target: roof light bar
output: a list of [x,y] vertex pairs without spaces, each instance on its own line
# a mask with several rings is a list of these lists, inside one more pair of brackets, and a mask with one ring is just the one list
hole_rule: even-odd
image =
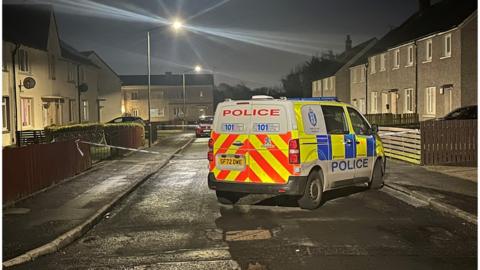
[[290,98],[287,100],[298,101],[333,101],[340,102],[338,98],[336,97],[313,97],[309,98]]

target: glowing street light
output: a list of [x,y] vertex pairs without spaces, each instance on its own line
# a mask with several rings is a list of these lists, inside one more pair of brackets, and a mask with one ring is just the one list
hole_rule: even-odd
[[196,65],[194,69],[194,71],[198,73],[202,71],[202,67],[200,65]]
[[180,19],[175,19],[171,25],[171,26],[173,29],[173,30],[177,32],[178,31],[182,29],[183,28],[183,24],[182,21],[178,20]]

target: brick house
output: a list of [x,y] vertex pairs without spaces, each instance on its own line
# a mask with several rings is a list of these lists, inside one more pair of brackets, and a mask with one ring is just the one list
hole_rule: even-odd
[[373,38],[354,47],[350,46],[352,42],[349,35],[347,37],[345,47],[345,51],[341,54],[330,60],[334,63],[326,67],[318,80],[312,82],[312,97],[329,96],[337,96],[341,101],[349,102],[351,95],[350,73],[349,69],[350,65],[360,57],[374,45],[377,40]]
[[389,32],[383,37],[362,57],[357,60],[350,68],[351,77],[358,79],[350,81],[352,104],[355,100],[366,100],[366,114],[405,114],[409,113],[418,114],[419,120],[424,120],[442,116],[456,108],[467,105],[476,104],[477,96],[476,60],[477,50],[476,1],[464,1],[444,0],[433,5],[427,0],[419,0],[420,9],[401,25]]
[[[212,74],[185,74],[185,100],[183,94],[183,76],[179,74],[168,73],[161,75],[151,75],[151,122],[171,122],[185,118],[188,122],[196,121],[200,115],[213,115],[214,111],[213,98],[213,93],[214,79]],[[120,78],[122,82],[122,93],[123,99],[122,109],[123,113],[134,116],[138,116],[146,120],[148,119],[148,79],[146,75],[122,75]]]

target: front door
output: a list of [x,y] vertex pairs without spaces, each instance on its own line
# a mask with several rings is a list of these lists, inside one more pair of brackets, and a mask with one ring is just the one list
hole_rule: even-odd
[[390,95],[390,112],[393,114],[397,114],[397,93],[395,92],[391,92]]
[[384,113],[390,113],[389,95],[388,93],[382,93],[381,96],[382,105],[381,112]]

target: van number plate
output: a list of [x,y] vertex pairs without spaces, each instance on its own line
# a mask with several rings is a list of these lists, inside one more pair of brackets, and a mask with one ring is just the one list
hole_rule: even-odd
[[244,131],[244,124],[238,123],[223,123],[221,127],[221,130],[225,132],[240,132]]
[[221,155],[217,157],[217,158],[220,169],[228,169],[232,170],[239,169],[243,169],[245,166],[245,157],[242,155]]
[[280,130],[280,124],[276,123],[255,123],[254,126],[254,131],[257,132],[279,132]]

